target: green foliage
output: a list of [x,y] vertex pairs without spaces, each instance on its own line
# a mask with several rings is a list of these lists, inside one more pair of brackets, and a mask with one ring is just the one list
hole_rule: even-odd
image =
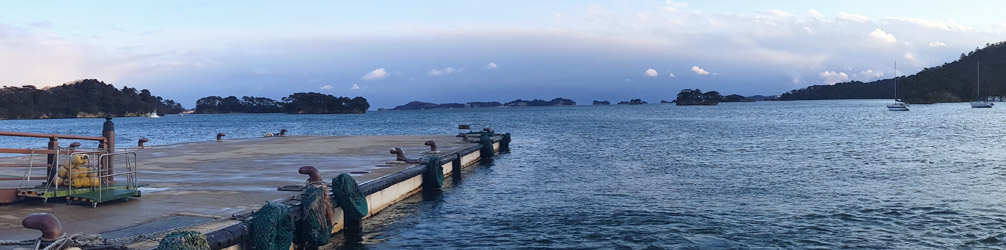
[[244,96],[240,99],[234,96],[223,98],[219,96],[207,96],[196,101],[196,113],[204,114],[225,113],[278,113],[282,112],[282,103],[269,98],[259,97]]
[[717,105],[723,98],[719,92],[715,91],[711,91],[703,93],[700,89],[683,89],[677,96],[675,101],[676,105]]
[[233,95],[225,98],[218,96],[210,96],[199,99],[196,104],[196,113],[206,114],[223,113],[279,113],[283,112],[291,114],[320,114],[365,113],[370,106],[366,99],[362,97],[356,97],[351,99],[347,97],[337,97],[325,94],[311,92],[309,93],[296,93],[277,101],[269,98],[245,96],[239,99]]
[[370,106],[366,99],[362,97],[356,97],[351,99],[347,97],[335,97],[331,95],[311,92],[305,93],[295,93],[282,99],[284,103],[284,111],[289,114],[338,114],[347,113],[360,114],[365,113]]
[[93,79],[87,79],[40,90],[30,85],[19,87],[5,87],[0,90],[0,119],[74,118],[79,117],[100,117],[108,115],[117,116],[140,116],[155,112],[162,114],[176,114],[183,111],[182,106],[172,100],[153,95],[146,89],[138,91],[134,88],[124,87],[120,90],[109,84]]
[[[985,48],[978,49],[962,54],[958,60],[938,66],[926,68],[913,75],[897,77],[897,98],[894,93],[894,79],[886,79],[865,83],[854,81],[829,85],[817,85],[791,91],[780,96],[780,100],[853,99],[900,99],[909,103],[922,103],[955,102],[973,100],[990,96],[1006,96],[1006,61],[1006,41],[993,44],[987,44]],[[981,64],[980,70],[982,83],[978,83],[978,68],[979,60]],[[981,97],[977,91],[978,84],[981,85]]]

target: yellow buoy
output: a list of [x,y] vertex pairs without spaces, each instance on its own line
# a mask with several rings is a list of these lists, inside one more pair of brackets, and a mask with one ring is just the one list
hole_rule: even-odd
[[72,164],[80,166],[79,165],[87,164],[88,162],[88,156],[84,154],[75,154],[71,156],[71,160]]
[[100,179],[97,177],[91,177],[90,184],[90,186],[95,187],[101,186],[100,185]]
[[59,168],[58,171],[58,177],[62,178],[67,176],[67,169],[63,168]]

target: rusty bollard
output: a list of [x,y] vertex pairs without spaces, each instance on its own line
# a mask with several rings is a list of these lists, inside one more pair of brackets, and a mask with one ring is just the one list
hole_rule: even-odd
[[483,128],[483,132],[487,132],[491,133],[495,131],[491,128]]
[[304,166],[298,169],[298,173],[308,175],[309,177],[307,181],[310,183],[318,182],[322,181],[319,171],[314,167],[312,166]]
[[140,138],[138,141],[137,147],[140,148],[145,148],[144,143],[149,142],[149,139],[145,138]]
[[223,141],[222,137],[226,136],[227,135],[221,132],[216,135],[216,140],[219,142]]
[[70,152],[71,151],[72,151],[81,146],[81,143],[78,142],[74,142],[69,145]]
[[462,137],[462,141],[465,142],[469,142],[469,138],[467,134],[465,133],[460,133],[456,136],[458,137]]
[[59,220],[54,215],[47,213],[33,213],[22,219],[22,226],[25,228],[38,230],[42,232],[41,240],[46,241],[53,241],[64,235]]
[[281,129],[279,135],[280,136],[285,136],[285,133],[289,131],[286,129]]
[[409,163],[419,163],[419,159],[411,159],[406,157],[404,152],[405,151],[400,148],[394,148],[390,150],[391,155],[392,154],[396,154],[396,160],[399,161]]
[[433,153],[437,153],[439,152],[438,147],[435,141],[429,140],[424,143],[424,145],[430,146],[430,148],[431,148],[429,152]]

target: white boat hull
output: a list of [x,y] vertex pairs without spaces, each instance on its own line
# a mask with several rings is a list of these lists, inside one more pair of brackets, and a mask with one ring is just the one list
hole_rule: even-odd
[[898,102],[900,103],[888,104],[887,107],[889,111],[909,111],[908,106],[904,103],[902,103]]
[[986,102],[982,101],[984,102],[971,102],[971,107],[974,108],[992,108],[994,105],[994,103],[990,102]]

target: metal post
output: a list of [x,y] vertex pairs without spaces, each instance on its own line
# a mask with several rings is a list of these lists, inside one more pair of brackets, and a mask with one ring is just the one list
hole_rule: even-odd
[[[48,181],[54,181],[57,173],[58,167],[58,155],[54,153],[47,155],[47,177]],[[52,136],[48,144],[48,150],[54,150],[58,149],[58,138]]]
[[462,156],[459,152],[455,158],[452,162],[452,179],[457,180],[461,180],[462,162]]
[[[105,118],[106,120],[103,125],[102,135],[105,139],[104,149],[110,154],[115,153],[115,132],[113,119],[110,115]],[[114,177],[112,176],[114,167],[114,155],[109,155],[106,159],[107,162],[102,162],[99,164],[105,164],[106,171],[104,173],[109,177],[101,179],[102,183],[106,183],[110,184],[114,183]]]

